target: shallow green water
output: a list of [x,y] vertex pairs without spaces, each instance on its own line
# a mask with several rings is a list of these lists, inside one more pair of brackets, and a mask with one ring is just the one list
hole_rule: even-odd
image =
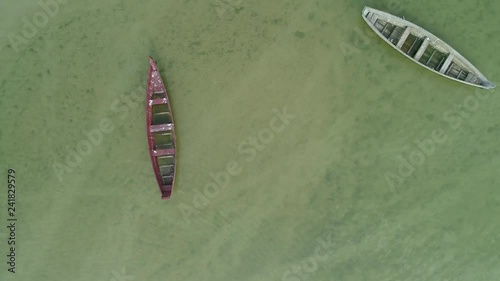
[[[498,14],[500,6],[492,1],[467,2],[357,1],[184,1],[95,1],[77,2],[69,0],[42,25],[24,37],[23,16],[31,21],[44,10],[34,1],[2,3],[0,49],[1,175],[6,178],[8,167],[16,170],[16,274],[7,271],[7,182],[1,190],[0,280],[137,280],[497,280],[500,275],[500,224],[497,218],[500,208],[498,140],[500,134],[499,99],[495,91],[479,90],[444,79],[413,64],[377,38],[367,28],[359,13],[365,4],[400,15],[438,35],[472,61],[493,82],[500,73]],[[173,197],[162,202],[150,166],[145,134],[144,93],[149,54],[158,61],[173,104],[178,142],[178,172]],[[77,150],[86,151],[79,162],[73,154]]]

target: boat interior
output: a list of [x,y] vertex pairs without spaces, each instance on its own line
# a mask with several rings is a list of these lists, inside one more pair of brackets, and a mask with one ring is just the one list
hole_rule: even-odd
[[174,169],[175,156],[173,155],[169,155],[167,156],[159,156],[158,159],[158,163],[162,180],[162,184],[165,185],[173,185]]
[[[151,125],[172,125],[164,127],[161,131],[151,132],[154,139],[154,150],[160,150],[173,149],[175,148],[173,132],[172,116],[167,103],[152,104],[152,114]],[[163,185],[172,185],[173,181],[175,164],[175,155],[168,155],[157,156],[157,160]],[[153,100],[166,98],[166,93],[162,91],[153,93]]]
[[455,79],[478,85],[484,85],[483,81],[473,72],[469,70],[451,53],[441,51],[430,43],[431,40],[425,36],[419,36],[418,33],[413,31],[411,27],[407,26],[401,26],[393,24],[383,18],[379,18],[377,13],[368,12],[365,16],[370,23],[377,29],[380,34],[404,53],[416,61],[430,69]]

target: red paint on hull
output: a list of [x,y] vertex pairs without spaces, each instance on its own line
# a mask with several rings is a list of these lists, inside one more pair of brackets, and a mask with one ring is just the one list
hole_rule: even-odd
[[149,151],[154,172],[161,194],[161,199],[167,199],[171,196],[175,181],[176,163],[176,138],[174,128],[174,124],[170,101],[164,84],[156,64],[150,56],[149,61],[148,83],[146,97],[146,123]]

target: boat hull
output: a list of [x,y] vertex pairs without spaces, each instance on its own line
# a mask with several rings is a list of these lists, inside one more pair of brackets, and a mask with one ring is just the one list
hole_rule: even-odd
[[146,123],[149,152],[154,173],[163,200],[171,197],[175,181],[176,165],[176,139],[173,116],[170,101],[165,86],[155,62],[150,56],[149,63],[148,81],[146,95]]
[[434,35],[426,30],[406,20],[382,11],[368,7],[365,7],[362,12],[362,16],[365,21],[375,33],[387,43],[408,58],[423,67],[449,79],[457,81],[466,84],[486,89],[490,89],[496,87],[484,75],[457,51]]

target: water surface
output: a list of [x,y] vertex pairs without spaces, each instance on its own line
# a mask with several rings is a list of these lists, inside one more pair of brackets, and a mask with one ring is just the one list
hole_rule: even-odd
[[[30,33],[24,27],[23,17],[33,23],[33,16],[46,12],[34,1],[2,3],[0,69],[1,155],[2,176],[9,167],[17,171],[17,262],[15,275],[7,272],[6,243],[9,234],[4,226],[1,232],[2,280],[256,280],[496,280],[499,276],[500,225],[496,217],[500,210],[498,139],[500,135],[499,99],[494,91],[483,91],[445,79],[413,64],[371,33],[360,15],[365,4],[403,16],[445,40],[469,59],[493,82],[500,73],[498,14],[500,5],[490,1],[468,2],[440,1],[260,1],[94,1],[76,2],[61,2],[44,25],[43,16],[37,19],[40,26]],[[157,60],[172,101],[178,140],[178,170],[174,194],[169,201],[160,201],[147,150],[143,101],[149,55]],[[6,223],[7,200],[0,200],[2,224]],[[12,34],[24,39],[12,44]]]

